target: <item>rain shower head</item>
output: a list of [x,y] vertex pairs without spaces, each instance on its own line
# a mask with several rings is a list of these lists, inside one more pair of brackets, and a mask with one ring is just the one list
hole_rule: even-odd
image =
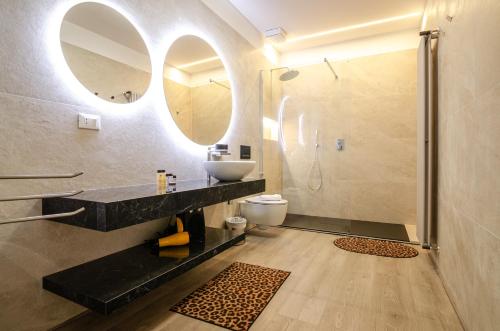
[[276,67],[278,68],[273,68],[270,70],[272,78],[272,75],[273,71],[277,70],[281,70],[286,69],[287,71],[279,76],[279,79],[282,81],[287,81],[295,78],[299,75],[299,71],[290,69],[289,67]]
[[284,73],[278,78],[282,81],[287,81],[295,78],[299,75],[299,71],[295,70],[292,70],[288,69],[287,72]]

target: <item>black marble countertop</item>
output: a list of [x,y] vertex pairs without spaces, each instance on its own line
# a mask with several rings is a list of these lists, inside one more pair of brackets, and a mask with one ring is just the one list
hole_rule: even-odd
[[240,181],[222,182],[214,181],[210,183],[206,180],[193,180],[177,181],[175,192],[165,193],[158,193],[157,190],[156,184],[149,184],[98,189],[87,190],[77,195],[64,198],[69,199],[103,203],[109,203],[133,200],[158,196],[162,197],[168,195],[176,194],[184,192],[190,192],[214,188],[226,188],[235,187],[247,183],[252,183],[259,179],[248,178]]
[[43,277],[43,288],[102,314],[108,314],[122,306],[147,293],[155,288],[225,250],[245,238],[244,234],[236,235],[228,230],[206,227],[206,241],[202,243],[191,243],[186,246],[168,248],[155,252],[146,244],[134,247]]
[[245,179],[240,181],[228,182],[217,182],[209,183],[205,180],[199,180],[179,181],[174,192],[159,194],[155,184],[141,185],[89,190],[71,197],[42,199],[43,214],[54,214],[74,211],[82,207],[86,208],[84,212],[73,216],[53,220],[60,222],[101,231],[109,231],[165,217],[180,213],[188,209],[194,209],[255,194],[265,191],[265,179]]

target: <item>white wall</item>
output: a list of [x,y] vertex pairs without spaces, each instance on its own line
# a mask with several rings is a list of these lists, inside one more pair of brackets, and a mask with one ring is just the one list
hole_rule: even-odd
[[[70,75],[58,52],[59,38],[58,26],[64,13],[61,9],[77,2],[68,0],[47,0],[31,1],[3,0],[0,15],[0,66],[0,173],[63,173],[81,170],[86,174],[73,180],[0,181],[1,196],[139,184],[153,182],[156,169],[167,169],[176,173],[179,179],[204,178],[202,161],[205,157],[205,147],[196,146],[183,137],[174,125],[165,103],[162,88],[163,62],[169,45],[179,34],[193,32],[206,36],[225,60],[233,81],[234,105],[232,128],[224,139],[234,150],[233,157],[237,159],[239,144],[252,145],[254,157],[258,155],[258,70],[267,65],[261,55],[224,22],[197,0],[155,1],[109,0],[131,16],[142,33],[152,55],[153,79],[149,90],[136,104],[114,105],[100,100],[89,93]],[[164,222],[160,220],[106,233],[45,221],[0,226],[0,272],[4,286],[0,287],[0,330],[47,329],[83,311],[82,307],[43,290],[41,280],[43,276],[142,242],[163,227]],[[40,202],[1,203],[0,218],[40,214]],[[77,112],[95,113],[102,116],[102,131],[77,130]],[[207,209],[208,224],[220,226],[224,215],[232,211],[234,207],[221,204]]]

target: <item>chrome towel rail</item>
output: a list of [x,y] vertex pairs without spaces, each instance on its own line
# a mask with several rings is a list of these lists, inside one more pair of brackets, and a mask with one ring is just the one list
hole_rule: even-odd
[[27,217],[12,219],[2,220],[0,221],[0,225],[6,224],[19,223],[32,221],[50,219],[60,218],[72,216],[76,215],[86,210],[82,207],[72,212],[62,213],[56,214],[42,215]]
[[56,174],[36,175],[0,175],[0,179],[46,179],[67,178],[74,178],[83,174],[83,172],[75,172],[77,173],[67,174]]
[[[55,214],[33,216],[11,219],[0,220],[0,225],[27,222],[39,220],[62,218],[76,215],[85,211],[84,206],[74,211]],[[53,174],[31,175],[0,175],[0,180],[21,179],[49,179],[70,178],[74,178],[83,174],[83,172],[74,172],[76,173],[64,174]],[[18,196],[0,198],[0,202],[41,199],[48,198],[67,197],[76,195],[85,191],[80,190],[78,191],[74,191],[61,193]]]
[[0,202],[12,201],[27,200],[39,199],[48,198],[67,197],[76,195],[81,193],[85,191],[81,190],[80,190],[78,191],[67,192],[63,193],[49,194],[30,195],[24,196],[17,196],[4,198],[0,198]]

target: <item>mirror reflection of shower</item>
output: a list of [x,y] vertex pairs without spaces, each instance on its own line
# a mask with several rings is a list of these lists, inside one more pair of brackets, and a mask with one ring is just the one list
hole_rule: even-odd
[[128,103],[131,103],[137,101],[141,96],[140,94],[129,90],[122,93],[123,97],[124,96]]
[[210,78],[209,81],[209,83],[217,85],[226,89],[231,90],[231,88],[219,82],[214,80],[215,79]]
[[[142,95],[139,93],[128,90],[120,93],[116,95],[112,95],[108,98],[113,102],[118,103],[124,103],[123,99],[128,103],[132,103],[138,100]],[[95,91],[93,94],[96,96],[100,96],[99,92]]]

